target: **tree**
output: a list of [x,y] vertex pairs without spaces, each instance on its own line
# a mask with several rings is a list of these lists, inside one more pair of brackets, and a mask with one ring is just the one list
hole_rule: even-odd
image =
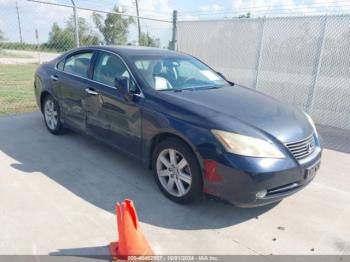
[[94,12],[93,17],[94,22],[97,28],[103,36],[104,40],[107,45],[118,44],[122,45],[127,43],[128,29],[130,24],[134,23],[134,19],[130,17],[128,18],[123,18],[121,14],[117,13],[118,11],[116,5],[113,9],[114,13],[107,13],[105,20],[102,15]]
[[249,12],[245,13],[247,14],[239,15],[238,18],[250,18],[251,17],[251,13]]
[[57,23],[54,23],[51,30],[49,34],[49,38],[47,44],[46,44],[48,48],[56,49],[62,51],[68,50],[75,47],[74,40],[74,36],[67,32],[67,30],[63,28],[62,30]]
[[[86,46],[87,45],[97,45],[101,42],[97,34],[93,32],[93,31],[90,26],[87,22],[85,18],[79,17],[78,20],[79,35],[80,45]],[[66,23],[66,28],[67,32],[75,37],[75,23],[74,18],[72,15]]]
[[143,46],[156,47],[160,47],[160,40],[159,38],[151,37],[147,31],[147,35],[146,33],[141,33],[140,41],[140,45]]
[[4,38],[4,34],[0,29],[0,40],[1,42],[6,40],[5,36]]
[[[72,16],[66,22],[65,27],[62,28],[56,23],[53,24],[50,32],[48,41],[46,45],[49,48],[58,49],[56,50],[64,51],[76,47],[75,30],[75,26],[74,17]],[[79,37],[80,45],[96,45],[100,43],[100,40],[97,34],[93,32],[91,28],[84,18],[79,17],[78,22],[79,33]]]

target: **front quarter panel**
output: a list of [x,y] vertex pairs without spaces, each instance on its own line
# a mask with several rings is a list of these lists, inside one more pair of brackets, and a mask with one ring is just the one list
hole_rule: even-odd
[[152,151],[152,145],[154,138],[161,134],[171,134],[177,136],[187,143],[195,154],[199,164],[203,171],[203,159],[214,159],[217,154],[223,149],[221,145],[214,137],[210,130],[214,124],[200,114],[193,110],[189,110],[182,106],[175,105],[174,101],[168,101],[159,96],[146,93],[145,96],[147,97],[144,101],[142,111],[142,159],[145,165],[149,167],[151,163]]

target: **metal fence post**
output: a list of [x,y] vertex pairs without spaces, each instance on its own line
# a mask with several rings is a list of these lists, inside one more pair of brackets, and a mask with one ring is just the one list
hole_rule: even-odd
[[173,23],[172,30],[172,38],[170,48],[172,50],[176,50],[177,48],[177,13],[178,15],[177,10],[173,10],[173,20],[172,25]]
[[76,43],[76,47],[79,47],[80,46],[79,35],[79,27],[77,13],[77,8],[75,4],[74,0],[71,0],[71,2],[73,6],[73,10],[75,26],[75,33]]
[[257,89],[258,77],[259,73],[259,69],[261,57],[262,47],[263,39],[264,29],[266,17],[264,17],[261,24],[258,36],[258,41],[259,41],[257,45],[257,58],[255,67],[256,73],[255,82],[254,80],[253,88],[256,89]]
[[322,31],[320,33],[320,38],[317,47],[318,52],[318,56],[315,62],[315,66],[314,73],[313,81],[310,87],[306,106],[306,110],[309,114],[310,113],[312,106],[314,98],[315,88],[317,83],[317,79],[319,74],[323,53],[323,49],[325,40],[325,34],[328,18],[327,14],[323,19]]

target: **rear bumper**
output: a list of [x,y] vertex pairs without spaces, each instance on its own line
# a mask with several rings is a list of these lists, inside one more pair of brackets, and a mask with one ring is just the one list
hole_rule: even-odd
[[[247,158],[231,155],[233,154],[225,154],[223,162],[215,162],[215,179],[205,173],[204,178],[204,192],[224,199],[239,207],[253,207],[265,205],[276,202],[299,191],[309,184],[315,178],[314,173],[310,176],[308,169],[313,168],[317,171],[320,165],[321,155],[321,150],[319,147],[316,151],[301,163],[291,158],[279,159],[269,159]],[[258,198],[257,193],[266,190],[266,196]]]

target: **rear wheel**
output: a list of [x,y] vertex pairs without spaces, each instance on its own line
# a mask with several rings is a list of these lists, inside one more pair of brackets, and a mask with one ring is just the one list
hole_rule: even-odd
[[159,144],[156,147],[153,154],[153,160],[152,162],[155,179],[162,192],[171,200],[182,204],[186,204],[192,202],[198,198],[201,194],[202,178],[199,165],[195,156],[191,149],[179,139],[172,138],[163,141]]
[[59,134],[63,132],[63,128],[60,119],[60,109],[58,104],[57,101],[55,101],[53,97],[49,95],[47,95],[44,100],[43,105],[43,113],[46,126],[50,133],[55,134]]

